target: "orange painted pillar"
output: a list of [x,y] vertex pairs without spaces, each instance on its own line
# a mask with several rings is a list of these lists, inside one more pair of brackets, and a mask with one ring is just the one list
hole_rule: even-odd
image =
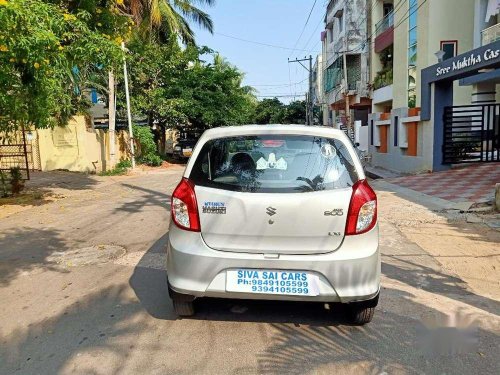
[[[385,125],[381,125],[383,126],[379,126],[379,131],[380,145],[378,149],[379,154],[380,153],[387,153],[388,151],[388,130],[389,126]],[[382,113],[380,117],[380,120],[389,120],[392,114],[388,113]]]
[[[407,126],[408,146],[406,156],[417,156],[418,136],[418,122],[411,122],[406,125]],[[409,117],[417,116],[420,108],[409,108],[408,113]]]
[[384,126],[386,125],[382,126],[379,126],[380,145],[378,151],[380,153],[387,153],[388,151],[388,126]]

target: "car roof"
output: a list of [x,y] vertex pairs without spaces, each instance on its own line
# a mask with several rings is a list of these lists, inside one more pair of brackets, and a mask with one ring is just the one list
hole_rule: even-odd
[[202,137],[205,140],[218,138],[244,135],[265,134],[296,134],[313,135],[330,137],[341,138],[345,141],[347,140],[345,133],[341,130],[323,126],[313,126],[292,124],[290,125],[277,124],[257,125],[250,125],[232,126],[212,128],[205,131]]

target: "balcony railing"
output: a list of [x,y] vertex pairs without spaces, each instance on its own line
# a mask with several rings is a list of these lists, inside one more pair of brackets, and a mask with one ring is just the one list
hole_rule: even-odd
[[485,29],[481,32],[482,36],[482,45],[486,45],[496,41],[500,39],[500,23],[497,24],[492,26],[486,29]]
[[394,26],[394,11],[392,11],[386,15],[383,19],[376,24],[376,36],[378,36],[388,29]]

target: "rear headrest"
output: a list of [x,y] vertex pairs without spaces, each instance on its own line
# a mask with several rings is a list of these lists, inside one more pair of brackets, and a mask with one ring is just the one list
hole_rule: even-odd
[[237,153],[232,157],[231,162],[231,167],[234,172],[235,172],[252,171],[256,170],[256,165],[254,161],[250,155],[246,153],[240,152],[241,153]]

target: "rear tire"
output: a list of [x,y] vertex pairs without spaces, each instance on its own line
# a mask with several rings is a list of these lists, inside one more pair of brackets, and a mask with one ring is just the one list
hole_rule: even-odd
[[194,307],[194,305],[192,301],[179,301],[173,300],[173,305],[175,313],[179,316],[193,316],[195,312]]
[[374,315],[375,309],[375,307],[361,306],[353,306],[351,309],[351,319],[353,324],[358,325],[363,325],[368,323],[372,321]]

